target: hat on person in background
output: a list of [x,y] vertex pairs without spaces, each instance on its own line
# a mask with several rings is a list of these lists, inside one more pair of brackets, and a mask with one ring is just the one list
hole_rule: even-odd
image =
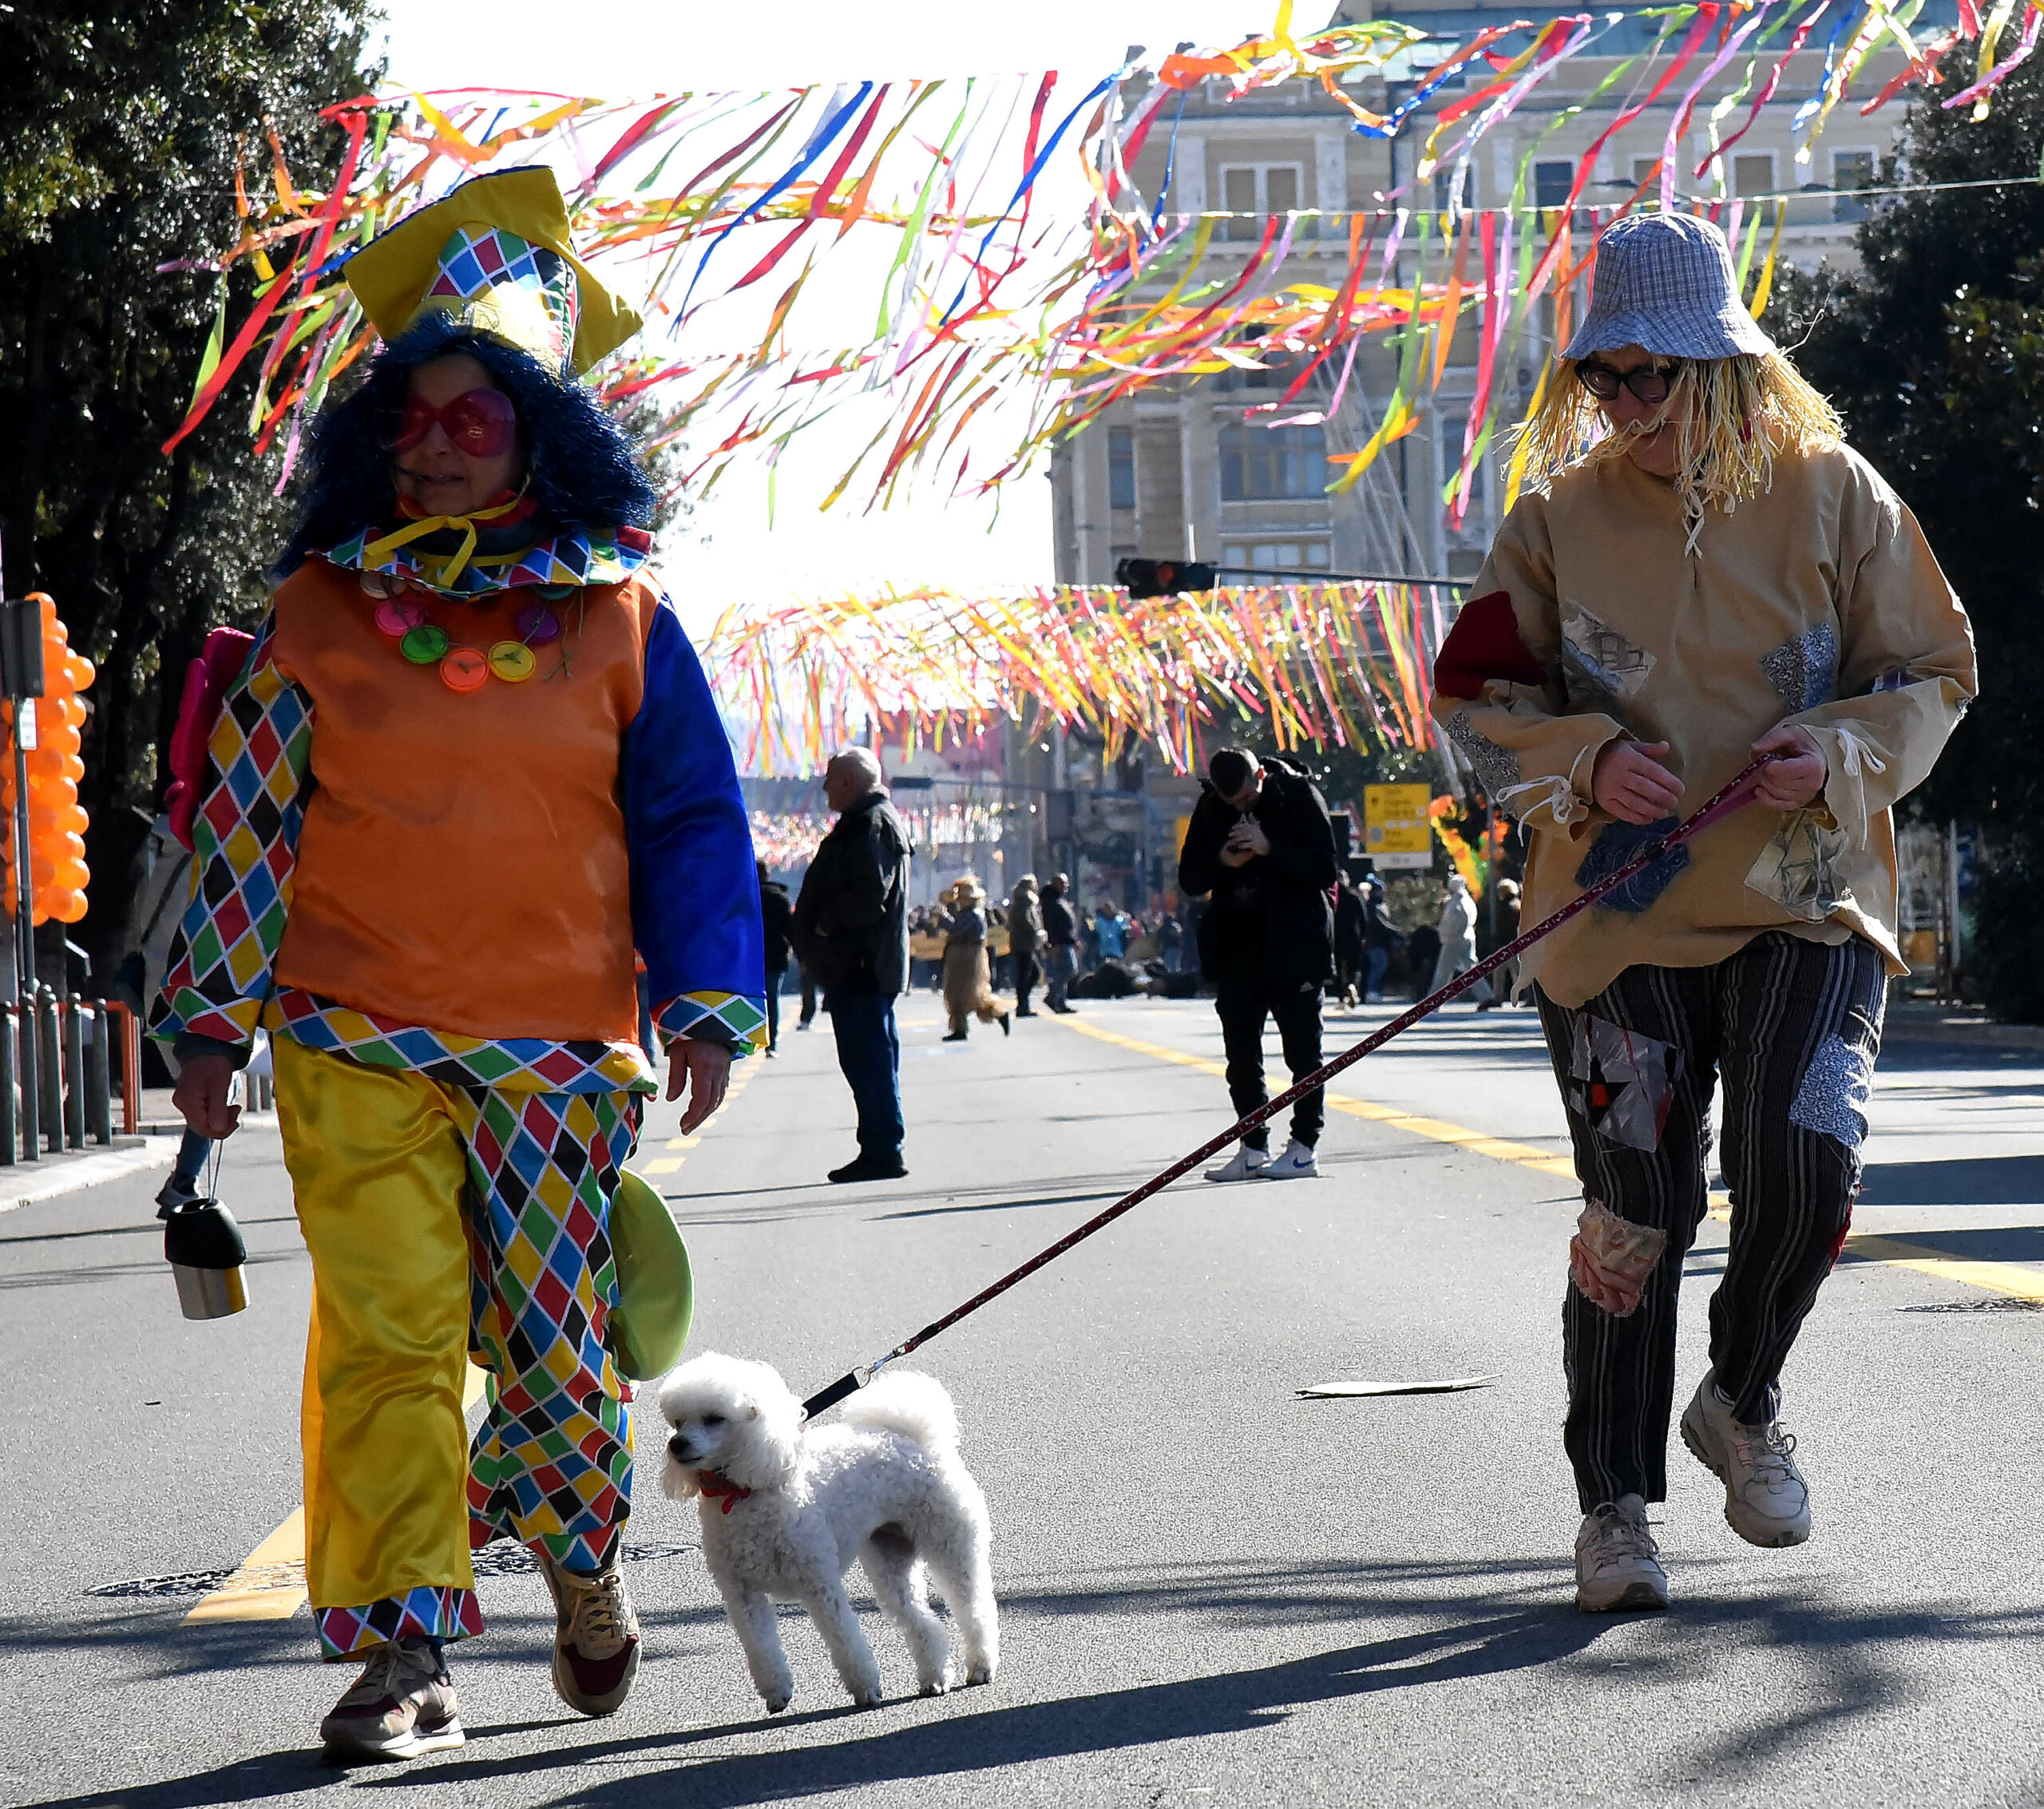
[[1778,348],[1741,302],[1726,239],[1716,224],[1692,215],[1646,211],[1625,216],[1607,227],[1597,240],[1592,303],[1563,354],[1575,362],[1593,354],[1635,345],[1657,356],[1701,360],[1774,353]]

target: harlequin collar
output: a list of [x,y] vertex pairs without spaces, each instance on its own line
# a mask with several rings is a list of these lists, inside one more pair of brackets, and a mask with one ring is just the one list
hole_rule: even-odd
[[652,536],[644,530],[627,527],[596,528],[575,524],[533,542],[514,553],[478,556],[469,560],[447,584],[438,582],[446,560],[408,544],[381,549],[381,556],[371,561],[366,552],[387,537],[381,527],[369,526],[321,556],[335,566],[382,576],[445,596],[465,600],[509,589],[533,587],[583,588],[622,583],[643,566],[650,556]]
[[699,1492],[704,1498],[722,1500],[722,1513],[729,1516],[736,1501],[748,1498],[752,1492],[750,1489],[740,1486],[719,1473],[712,1471],[699,1470],[695,1474]]

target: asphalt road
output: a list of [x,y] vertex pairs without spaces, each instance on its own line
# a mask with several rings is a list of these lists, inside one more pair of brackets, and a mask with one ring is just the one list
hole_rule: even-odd
[[[1529,1013],[1454,1011],[1345,1076],[1316,1182],[1226,1189],[1188,1182],[1143,1206],[918,1356],[957,1395],[994,1517],[1005,1667],[992,1688],[850,1712],[808,1626],[785,1625],[798,1690],[787,1716],[763,1719],[693,1546],[694,1519],[642,1479],[628,1573],[648,1652],[632,1700],[607,1722],[570,1717],[546,1684],[550,1611],[531,1573],[485,1579],[489,1634],[454,1651],[469,1745],[405,1767],[341,1773],[316,1763],[313,1729],[350,1674],[313,1663],[307,1618],[185,1621],[197,1600],[291,1518],[299,1499],[294,1417],[309,1279],[271,1127],[236,1138],[221,1182],[252,1242],[251,1310],[208,1324],[180,1320],[149,1204],[153,1172],[0,1213],[0,1453],[14,1540],[0,1633],[0,1802],[163,1808],[339,1799],[439,1805],[1040,1804],[2034,1804],[2044,1801],[2044,1490],[2034,1435],[2044,1334],[2044,1054],[1897,1043],[1884,1057],[1861,1240],[1828,1287],[1791,1364],[1786,1411],[1815,1493],[1817,1537],[1788,1553],[1749,1549],[1724,1526],[1716,1483],[1677,1448],[1659,1527],[1678,1602],[1665,1617],[1586,1618],[1571,1607],[1572,1493],[1559,1451],[1559,1304],[1575,1190],[1555,1170],[1560,1121]],[[826,1031],[787,1036],[697,1144],[675,1151],[671,1107],[654,1112],[641,1152],[687,1229],[699,1281],[696,1345],[770,1360],[806,1390],[886,1349],[1226,1122],[1210,1008],[1132,1000],[946,1046],[927,997],[909,1006],[904,1061],[912,1178],[885,1187],[830,1188],[822,1171],[850,1154],[850,1111]],[[1399,1381],[1483,1374],[1493,1385],[1458,1394],[1306,1401],[1299,1387],[1338,1376]],[[1700,1372],[1704,1305],[1725,1229],[1709,1223],[1693,1260],[1683,1374]],[[867,1609],[889,1688],[907,1691],[905,1653]],[[156,1577],[173,1593],[88,1593]]]

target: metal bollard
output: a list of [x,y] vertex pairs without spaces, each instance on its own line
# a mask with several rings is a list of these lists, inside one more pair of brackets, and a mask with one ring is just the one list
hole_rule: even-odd
[[0,1166],[15,1166],[18,1102],[16,1094],[16,1053],[17,1015],[13,1006],[0,1007]]
[[61,1002],[60,1031],[61,1047],[63,1088],[62,1117],[66,1147],[75,1151],[85,1147],[85,1126],[82,1000],[72,994]]
[[41,1096],[35,1002],[32,994],[23,999],[18,1010],[10,1013],[14,1025],[18,1079],[19,1161],[34,1163],[41,1158]]
[[38,987],[36,1010],[40,1129],[47,1151],[60,1154],[64,1148],[63,1074],[57,998],[52,988]]
[[95,1000],[86,1005],[86,1044],[85,1093],[86,1124],[92,1140],[102,1146],[110,1146],[113,1139],[109,1049],[112,1016],[104,1000]]

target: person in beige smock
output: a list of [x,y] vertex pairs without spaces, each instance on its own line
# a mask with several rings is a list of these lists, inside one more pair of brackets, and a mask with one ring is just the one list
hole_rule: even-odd
[[1670,1597],[1645,1510],[1664,1497],[1682,1262],[1705,1212],[1713,1091],[1725,1085],[1721,1166],[1733,1204],[1728,1265],[1711,1304],[1711,1364],[1681,1421],[1685,1443],[1726,1485],[1726,1520],[1751,1543],[1785,1546],[1809,1536],[1809,1495],[1778,1417],[1781,1368],[1848,1227],[1888,976],[1900,974],[1891,806],[1926,777],[1976,687],[1968,623],[1911,514],[1866,461],[1840,441],[1838,419],[1741,307],[1722,235],[1691,216],[1650,213],[1617,221],[1600,240],[1594,306],[1562,358],[1531,423],[1533,487],[1508,516],[1437,662],[1434,716],[1490,790],[1531,830],[1524,920],[1545,919],[1765,754],[1758,795],[1527,952],[1522,974],[1535,984],[1586,1197],[1565,1307],[1566,1443],[1585,1518],[1577,1544],[1579,1607],[1665,1608]]

